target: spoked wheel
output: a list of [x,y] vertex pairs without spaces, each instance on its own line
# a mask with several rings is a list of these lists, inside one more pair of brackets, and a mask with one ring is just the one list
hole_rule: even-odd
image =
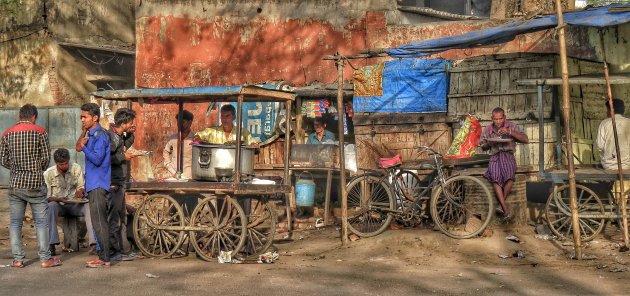
[[246,213],[247,221],[247,235],[245,238],[245,244],[241,250],[241,254],[247,257],[254,257],[265,252],[272,245],[277,223],[277,215],[274,204],[264,197],[253,197],[244,199],[241,203]]
[[[585,241],[591,240],[605,227],[605,219],[584,217],[586,215],[604,215],[604,207],[599,197],[590,189],[582,185],[576,185],[576,193],[578,212],[579,217],[580,233],[581,239]],[[567,239],[572,238],[573,224],[572,225],[570,202],[569,185],[563,185],[554,189],[547,202],[545,210],[548,224],[553,233],[561,239]]]
[[493,210],[493,197],[488,189],[480,179],[470,176],[458,176],[447,179],[443,186],[438,184],[433,190],[433,194],[431,199],[430,208],[432,218],[436,226],[445,234],[450,237],[460,239],[470,238],[475,236],[482,232],[487,226],[492,218]]
[[396,175],[395,180],[397,188],[402,198],[410,201],[414,201],[417,199],[420,192],[421,181],[418,176],[414,173],[408,170],[400,170]]
[[350,231],[357,235],[364,237],[368,237],[377,235],[381,233],[388,227],[392,220],[392,214],[395,209],[394,197],[389,185],[386,181],[373,175],[365,174],[354,178],[347,186],[348,224]]
[[210,261],[219,256],[221,251],[227,252],[232,250],[232,256],[240,251],[245,242],[247,221],[243,209],[238,203],[236,199],[226,196],[217,197],[212,195],[202,200],[195,209],[191,217],[191,226],[197,229],[190,232],[190,239],[197,254],[205,260]]
[[[182,208],[171,196],[157,194],[147,197],[135,213],[133,223],[133,231],[136,243],[141,251],[146,255],[152,257],[168,257],[173,255],[178,249],[182,243],[184,236],[185,217]],[[178,226],[183,229],[177,230]]]

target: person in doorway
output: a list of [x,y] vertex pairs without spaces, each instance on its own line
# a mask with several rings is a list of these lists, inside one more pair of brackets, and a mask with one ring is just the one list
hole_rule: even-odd
[[[216,144],[236,144],[236,132],[234,123],[236,111],[233,105],[227,104],[221,107],[220,112],[221,125],[218,127],[211,127],[195,134],[194,139],[196,141],[201,141]],[[242,143],[246,145],[255,146],[256,143],[247,129],[243,128],[241,131],[241,137]]]
[[58,257],[51,257],[49,246],[48,204],[43,172],[47,168],[50,158],[50,152],[48,136],[45,128],[35,125],[38,114],[37,108],[31,104],[26,104],[19,109],[19,121],[3,133],[0,142],[0,164],[10,171],[10,180],[8,197],[9,201],[10,221],[9,231],[13,260],[10,266],[19,268],[24,267],[25,254],[22,239],[22,228],[26,205],[30,204],[33,218],[35,223],[37,240],[39,245],[39,250],[38,254],[41,262],[41,267],[47,268],[62,265]]
[[111,183],[108,198],[108,217],[110,245],[110,249],[111,255],[110,260],[115,261],[119,261],[123,260],[129,250],[129,244],[127,240],[126,229],[126,222],[125,183],[129,181],[129,173],[128,166],[131,159],[137,156],[130,148],[133,144],[136,127],[135,119],[137,114],[132,110],[127,108],[119,108],[114,115],[114,123],[107,132],[110,143],[111,175]]
[[[183,144],[183,168],[182,177],[186,179],[191,179],[192,177],[191,167],[192,163],[192,147],[193,135],[191,132],[191,128],[194,117],[192,113],[187,110],[183,110],[182,119],[182,125],[181,129]],[[177,132],[169,137],[168,141],[163,151],[163,156],[164,164],[167,169],[170,176],[176,177],[177,167],[178,144],[177,142],[178,136]],[[177,114],[175,117],[176,123],[178,119]]]
[[497,211],[503,214],[504,219],[510,219],[510,214],[506,205],[506,201],[510,193],[511,188],[515,180],[516,168],[516,160],[514,156],[516,142],[523,143],[529,143],[528,137],[515,123],[506,120],[505,111],[501,108],[497,107],[492,112],[492,123],[485,127],[482,132],[480,143],[483,150],[489,150],[490,158],[488,169],[484,176],[492,183],[500,206]]
[[[605,104],[607,111],[607,118],[600,123],[598,130],[596,145],[600,155],[600,159],[602,167],[607,170],[618,170],[616,149],[612,123],[612,117],[614,116],[618,138],[621,167],[623,170],[630,169],[630,120],[622,115],[625,113],[625,105],[623,100],[619,99],[613,99],[614,114],[607,100]],[[619,192],[624,193],[630,191],[630,181],[624,180],[624,188],[621,188],[620,182],[616,181],[611,184],[611,188],[613,192]]]
[[334,142],[335,138],[333,133],[327,130],[326,129],[326,124],[322,117],[315,118],[313,123],[314,131],[313,133],[309,135],[306,144],[321,144],[330,143]]
[[618,137],[620,157],[622,169],[630,169],[630,119],[623,116],[625,110],[625,106],[623,101],[619,99],[613,99],[614,115],[608,102],[605,103],[607,110],[607,119],[604,119],[599,125],[597,137],[597,148],[600,154],[601,164],[604,169],[609,170],[617,170],[617,156],[611,118],[614,116]]
[[[55,246],[61,243],[60,242],[56,221],[58,216],[67,217],[84,217],[85,219],[88,236],[88,241],[91,246],[95,245],[94,231],[92,226],[89,206],[84,198],[85,190],[83,171],[78,163],[70,163],[70,155],[68,150],[64,148],[60,148],[55,151],[53,158],[56,165],[51,167],[44,172],[44,177],[47,188],[49,213],[49,223],[50,251],[53,256],[56,251]],[[66,251],[65,246],[62,250]]]
[[111,266],[110,257],[110,243],[107,205],[108,206],[107,196],[109,192],[111,183],[110,141],[106,131],[99,125],[100,115],[100,107],[94,103],[86,103],[81,106],[81,113],[82,133],[76,143],[76,151],[85,153],[85,189],[88,197],[92,223],[100,249],[97,259],[90,260],[86,262],[86,266],[93,268]]

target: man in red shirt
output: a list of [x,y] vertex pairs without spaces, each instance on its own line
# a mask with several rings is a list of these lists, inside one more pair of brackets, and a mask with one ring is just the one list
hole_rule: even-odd
[[50,159],[50,151],[47,131],[42,127],[35,125],[38,114],[37,109],[34,105],[27,104],[21,107],[17,124],[6,130],[2,135],[0,142],[0,162],[2,166],[10,170],[9,204],[10,208],[10,238],[13,257],[13,261],[10,266],[19,268],[24,267],[25,254],[22,241],[22,228],[26,205],[30,204],[33,217],[35,223],[41,266],[45,268],[61,265],[59,258],[51,256],[49,249],[49,236],[47,188],[44,179],[43,172],[47,169]]

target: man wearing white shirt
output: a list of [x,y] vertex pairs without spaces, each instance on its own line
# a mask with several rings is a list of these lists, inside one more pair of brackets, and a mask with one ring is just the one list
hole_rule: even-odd
[[[611,118],[613,115],[608,102],[606,102],[607,112],[608,118],[603,120],[599,126],[597,138],[597,147],[599,151],[602,165],[605,170],[617,170],[617,153],[616,151]],[[621,164],[623,169],[630,169],[630,119],[623,117],[625,110],[624,102],[619,99],[613,99],[614,115],[618,136]]]

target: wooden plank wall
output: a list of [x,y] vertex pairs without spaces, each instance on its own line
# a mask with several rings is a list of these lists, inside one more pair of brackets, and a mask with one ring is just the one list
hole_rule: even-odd
[[[582,163],[587,164],[599,164],[599,154],[595,144],[598,128],[601,121],[606,118],[606,110],[604,103],[607,97],[607,93],[605,85],[570,85],[570,91],[571,105],[572,109],[571,116],[571,122],[572,134],[574,142],[573,152]],[[574,75],[595,74],[603,74],[603,64],[594,62],[569,58],[569,73],[572,77]]]
[[429,144],[435,150],[444,152],[448,150],[451,140],[451,130],[447,122],[447,117],[445,113],[356,113],[353,119],[357,157],[357,164],[359,168],[377,168],[378,157],[384,157],[372,147],[384,147],[394,153],[399,153],[404,161],[428,158],[426,154],[420,155],[415,147]]
[[255,156],[254,163],[254,168],[258,170],[280,168],[284,167],[284,140],[285,139],[281,138],[267,145],[260,147],[258,152]]
[[[505,55],[493,55],[476,57],[455,62],[451,72],[450,87],[448,99],[448,115],[454,117],[462,117],[467,114],[471,114],[478,118],[483,127],[491,123],[491,112],[496,107],[502,107],[506,112],[507,118],[517,123],[528,135],[530,139],[530,145],[518,145],[515,153],[518,165],[537,167],[539,156],[538,146],[539,142],[537,100],[537,92],[536,87],[528,86],[520,86],[515,83],[518,79],[553,77],[555,61],[555,55],[535,54],[509,54]],[[549,167],[555,162],[554,143],[556,136],[556,124],[553,120],[553,93],[551,87],[544,87],[543,92],[543,97],[545,128],[545,167]]]

